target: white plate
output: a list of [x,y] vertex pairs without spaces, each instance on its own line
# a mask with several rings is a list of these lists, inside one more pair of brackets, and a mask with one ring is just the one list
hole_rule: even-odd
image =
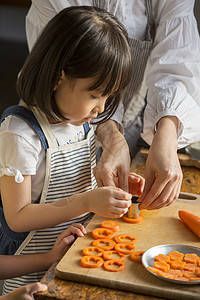
[[142,259],[143,266],[147,269],[146,270],[155,276],[166,281],[172,282],[172,283],[188,285],[200,284],[200,280],[198,281],[187,281],[175,280],[167,278],[164,277],[156,274],[149,270],[147,267],[154,267],[154,259],[156,255],[160,254],[164,254],[166,255],[171,252],[176,251],[180,252],[184,254],[189,253],[194,253],[198,255],[200,258],[200,248],[187,245],[175,244],[167,244],[165,245],[161,245],[153,247],[149,249],[143,254]]

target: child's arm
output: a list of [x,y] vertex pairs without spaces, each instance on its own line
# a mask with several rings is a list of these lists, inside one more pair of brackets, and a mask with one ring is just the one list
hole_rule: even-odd
[[0,300],[33,300],[35,299],[33,295],[33,293],[39,292],[47,290],[47,286],[38,282],[18,288],[15,290],[6,295],[2,296],[0,296]]
[[52,263],[56,262],[59,259],[65,254],[67,246],[71,244],[75,240],[74,234],[81,237],[85,235],[86,231],[83,225],[78,223],[74,223],[62,233],[58,237],[53,247],[49,252],[40,254],[24,255],[0,255],[0,280],[17,277],[35,272],[38,272],[50,267]]
[[26,175],[22,183],[16,183],[14,176],[5,176],[1,177],[1,194],[5,216],[9,226],[13,231],[22,232],[52,227],[56,225],[76,217],[87,212],[93,212],[105,217],[118,218],[127,212],[128,208],[131,204],[131,194],[128,193],[116,187],[102,187],[86,192],[75,194],[72,196],[53,203],[43,204],[31,204],[31,175]]

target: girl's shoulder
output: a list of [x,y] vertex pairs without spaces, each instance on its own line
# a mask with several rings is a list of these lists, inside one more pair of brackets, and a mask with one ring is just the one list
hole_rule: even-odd
[[5,118],[5,120],[1,123],[0,130],[0,135],[9,136],[13,135],[16,139],[17,135],[20,139],[23,139],[27,142],[31,144],[36,149],[41,147],[39,138],[37,134],[34,130],[27,122],[20,118],[16,116],[9,116]]

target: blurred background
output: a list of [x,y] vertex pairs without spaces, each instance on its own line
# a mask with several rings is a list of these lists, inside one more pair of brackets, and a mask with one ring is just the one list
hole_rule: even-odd
[[[0,116],[5,108],[11,105],[18,103],[18,97],[15,90],[15,86],[17,75],[21,68],[28,53],[25,32],[25,17],[31,4],[31,0],[0,0]],[[195,12],[200,32],[200,0],[195,0]]]

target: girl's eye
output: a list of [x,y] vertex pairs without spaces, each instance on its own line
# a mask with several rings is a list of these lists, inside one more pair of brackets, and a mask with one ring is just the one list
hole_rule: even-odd
[[93,99],[97,99],[99,98],[93,95],[91,95],[91,98]]

